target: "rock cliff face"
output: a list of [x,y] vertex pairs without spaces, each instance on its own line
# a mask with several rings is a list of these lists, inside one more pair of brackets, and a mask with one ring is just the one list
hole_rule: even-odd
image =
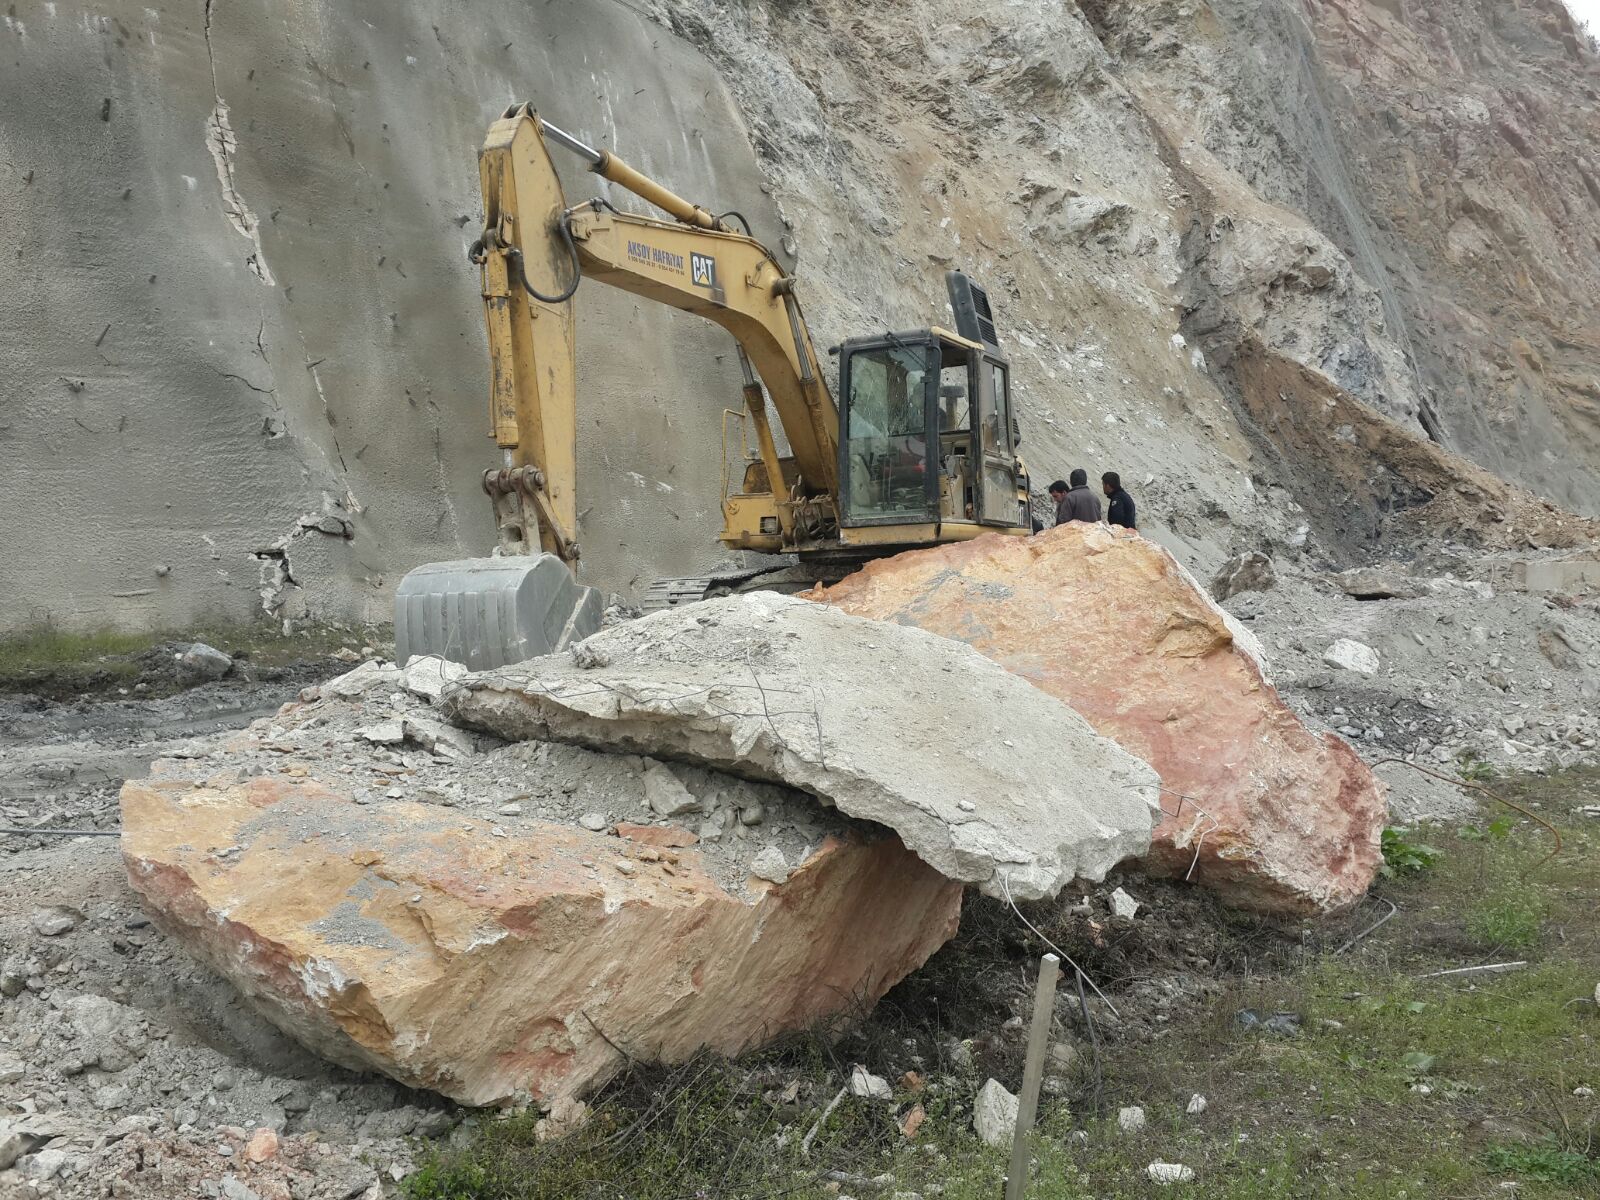
[[[706,204],[741,209],[762,238],[792,255],[818,340],[944,319],[941,271],[960,265],[991,286],[1021,397],[1026,456],[1041,483],[1076,465],[1117,469],[1137,487],[1146,528],[1205,574],[1241,543],[1351,564],[1462,530],[1385,519],[1453,489],[1453,453],[1510,481],[1502,508],[1520,510],[1519,486],[1578,513],[1600,513],[1600,58],[1556,0],[1021,0],[1001,6],[922,0],[866,9],[842,0],[644,0],[546,4],[306,3],[289,13],[259,0],[154,0],[142,8],[18,0],[0,28],[0,223],[13,232],[0,262],[1,491],[14,549],[0,564],[0,625],[170,625],[205,615],[384,619],[397,577],[419,561],[483,551],[492,533],[476,478],[494,460],[484,418],[486,368],[476,283],[463,255],[479,216],[473,155],[489,121],[513,99],[531,98],[548,115]],[[719,330],[591,285],[580,290],[580,531],[589,581],[622,592],[715,562],[720,409],[739,393],[730,342]],[[1304,434],[1329,397],[1394,422],[1393,434],[1369,439],[1348,420]],[[1447,454],[1381,451],[1409,433]],[[1361,520],[1332,501],[1362,478]],[[597,187],[573,171],[574,200]]]

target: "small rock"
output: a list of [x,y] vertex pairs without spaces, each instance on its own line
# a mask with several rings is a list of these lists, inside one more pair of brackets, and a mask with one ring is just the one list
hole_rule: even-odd
[[922,1103],[917,1103],[910,1109],[900,1121],[899,1126],[902,1136],[909,1140],[915,1138],[926,1118],[926,1113]]
[[578,820],[578,824],[583,828],[593,832],[603,832],[610,827],[610,820],[604,815],[596,812],[584,813]]
[[19,956],[10,956],[0,966],[0,996],[13,997],[20,995],[25,989],[28,973],[25,965]]
[[1244,1009],[1236,1014],[1235,1023],[1242,1030],[1254,1030],[1259,1029],[1281,1036],[1296,1036],[1301,1032],[1302,1016],[1292,1012],[1279,1012],[1264,1016],[1255,1009]]
[[623,859],[614,861],[613,866],[618,872],[626,876],[632,876],[636,873],[637,867],[633,862]]
[[973,1118],[974,1130],[985,1143],[993,1147],[1009,1147],[1015,1128],[1019,1105],[1018,1098],[991,1077],[985,1083],[975,1098]]
[[436,655],[411,657],[402,672],[402,685],[413,694],[431,701],[440,699],[448,685],[466,674],[468,670],[464,665],[446,660]]
[[548,1114],[537,1121],[535,1127],[536,1140],[542,1142],[560,1139],[582,1128],[590,1118],[590,1108],[582,1101],[566,1095],[555,1100]]
[[93,1095],[94,1105],[102,1111],[123,1108],[130,1102],[133,1096],[133,1090],[129,1086],[121,1084],[104,1085],[96,1089]]
[[1379,672],[1380,660],[1377,651],[1362,643],[1346,638],[1339,638],[1322,653],[1322,662],[1332,668],[1350,671],[1370,676]]
[[224,1177],[221,1184],[220,1193],[222,1200],[261,1200],[260,1195],[252,1189],[240,1181],[233,1175],[229,1174]]
[[767,846],[757,854],[750,868],[750,873],[757,878],[780,884],[786,882],[790,873],[786,860],[781,850],[775,846]]
[[740,824],[751,827],[761,824],[765,816],[764,806],[759,803],[754,803],[741,809],[739,815]]
[[58,905],[36,909],[30,919],[35,932],[44,937],[53,937],[62,935],[76,928],[84,918],[76,909]]
[[858,1065],[853,1070],[848,1086],[851,1095],[861,1098],[888,1101],[893,1100],[893,1090],[885,1078],[870,1073],[863,1067]]
[[15,1128],[10,1121],[0,1120],[0,1172],[8,1169],[37,1142],[36,1137]]
[[1235,556],[1224,563],[1213,580],[1211,588],[1213,597],[1220,602],[1247,591],[1268,591],[1276,585],[1277,579],[1274,565],[1270,557],[1258,551],[1250,551]]
[[517,816],[521,815],[523,811],[522,806],[518,803],[512,802],[501,805],[495,810],[498,815],[507,816]]
[[196,642],[177,656],[179,674],[192,681],[215,680],[227,675],[233,666],[233,660],[229,655],[206,644]]
[[1197,1116],[1205,1112],[1208,1107],[1208,1101],[1204,1095],[1195,1092],[1186,1106],[1186,1114],[1193,1116]]
[[668,767],[659,762],[651,762],[644,774],[644,788],[646,802],[652,811],[662,817],[674,817],[690,812],[698,812],[702,810],[701,802]]
[[1595,1089],[1586,1085],[1581,1085],[1574,1088],[1572,1093],[1574,1097],[1583,1098],[1592,1098],[1596,1094]]
[[47,1182],[57,1176],[67,1163],[67,1154],[60,1150],[47,1148],[23,1156],[16,1161],[16,1167],[23,1177],[41,1183]]
[[347,665],[353,665],[361,661],[361,655],[351,647],[340,647],[329,656],[336,660]]
[[243,1155],[246,1161],[253,1163],[263,1163],[275,1157],[279,1150],[279,1140],[277,1134],[271,1127],[263,1126],[253,1131],[244,1148]]
[[1063,1075],[1072,1073],[1076,1068],[1080,1059],[1079,1051],[1071,1042],[1058,1041],[1051,1044],[1047,1051],[1046,1069],[1056,1074]]
[[1122,1133],[1131,1134],[1140,1132],[1146,1127],[1147,1117],[1144,1109],[1140,1106],[1130,1106],[1120,1108],[1117,1119],[1118,1127]]
[[1147,1176],[1155,1183],[1163,1186],[1178,1183],[1191,1182],[1195,1177],[1193,1169],[1185,1165],[1168,1163],[1157,1161],[1149,1164],[1146,1169]]
[[22,1060],[14,1055],[6,1054],[0,1056],[0,1085],[16,1083],[23,1079],[26,1073],[26,1067]]
[[405,724],[399,720],[391,720],[377,723],[357,730],[357,736],[371,743],[383,745],[398,745],[405,740]]
[[1141,904],[1133,898],[1123,888],[1117,887],[1110,896],[1110,905],[1114,915],[1123,918],[1133,918]]
[[477,750],[471,734],[456,726],[432,719],[407,716],[402,723],[405,737],[431,752],[444,756],[471,757]]
[[[970,1042],[951,1039],[942,1046],[944,1055],[953,1070],[964,1073],[972,1070],[974,1066],[974,1057]],[[1597,1003],[1600,1003],[1600,986],[1597,986]]]

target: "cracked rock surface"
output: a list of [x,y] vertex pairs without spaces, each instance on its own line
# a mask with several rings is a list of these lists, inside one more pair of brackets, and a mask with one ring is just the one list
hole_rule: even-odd
[[889,827],[922,859],[951,879],[975,884],[987,894],[1024,899],[1052,896],[1074,878],[1100,880],[1112,865],[1147,848],[1159,781],[1150,767],[1094,732],[1080,715],[962,644],[911,628],[857,618],[797,597],[756,592],[657,613],[596,634],[569,652],[466,677],[444,700],[455,719],[509,738],[555,739],[594,747],[683,759],[809,791],[844,813]]
[[847,612],[930,630],[970,645],[1046,693],[1074,703],[1094,729],[1149,763],[1161,774],[1163,810],[1144,868],[1197,881],[1239,907],[1289,914],[1325,914],[1363,897],[1380,862],[1379,836],[1387,814],[1383,786],[1342,738],[1309,730],[1266,680],[1256,637],[1219,607],[1161,546],[1145,538],[1075,521],[1026,540],[992,536],[879,560],[821,594]]
[[[531,1097],[545,1103],[592,1090],[627,1061],[680,1062],[705,1049],[732,1055],[775,1036],[868,1007],[955,933],[962,888],[911,854],[892,833],[823,809],[810,795],[702,767],[550,743],[506,743],[442,721],[437,696],[460,686],[448,670],[367,662],[238,733],[181,744],[121,792],[122,845],[129,883],[164,934],[232,984],[250,1007],[300,1044],[335,1062],[476,1105]],[[39,913],[47,929],[72,923],[63,915]]]

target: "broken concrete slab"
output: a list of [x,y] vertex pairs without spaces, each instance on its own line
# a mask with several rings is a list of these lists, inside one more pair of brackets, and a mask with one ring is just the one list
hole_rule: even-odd
[[661,612],[600,632],[566,653],[468,676],[444,699],[445,709],[457,720],[510,739],[556,739],[611,750],[685,759],[810,791],[849,815],[893,828],[915,853],[949,878],[975,884],[988,894],[1028,900],[1053,895],[1074,877],[1098,881],[1113,864],[1146,849],[1159,781],[1151,768],[1093,731],[1081,716],[963,645],[913,628],[870,621],[798,597],[758,592]]
[[962,890],[888,836],[851,832],[822,841],[780,885],[758,884],[746,899],[729,893],[705,871],[699,851],[645,848],[565,824],[525,822],[497,838],[490,823],[440,806],[408,803],[362,806],[312,778],[226,772],[211,778],[169,775],[127,783],[122,794],[123,848],[129,879],[157,924],[230,981],[269,1019],[300,1042],[351,1069],[372,1069],[469,1104],[502,1103],[524,1094],[547,1104],[592,1090],[628,1060],[679,1063],[706,1049],[732,1055],[779,1035],[871,1004],[955,933]]
[[1161,873],[1196,879],[1236,906],[1277,913],[1310,914],[1340,909],[1365,893],[1379,862],[1378,840],[1386,812],[1382,786],[1343,740],[1310,732],[1267,683],[1256,658],[1224,613],[1157,543],[1082,524],[1065,525],[1027,539],[992,536],[880,560],[817,595],[848,612],[917,626],[966,642],[1050,694],[1067,700],[1100,732],[1150,763],[1161,774],[1165,810],[1144,865]]

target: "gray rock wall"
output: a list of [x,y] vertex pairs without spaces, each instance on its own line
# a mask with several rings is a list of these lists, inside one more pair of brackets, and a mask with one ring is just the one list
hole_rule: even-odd
[[[490,122],[512,101],[531,98],[548,116],[709,206],[739,207],[768,241],[780,234],[741,119],[716,74],[682,41],[612,0],[525,2],[200,0],[89,4],[19,0],[0,26],[0,328],[0,506],[9,532],[0,565],[0,631],[45,621],[65,626],[176,626],[199,619],[274,615],[387,620],[393,583],[416,563],[488,550],[493,532],[478,477],[499,455],[487,434],[487,371],[476,275],[464,256],[481,220],[475,153]],[[730,339],[712,326],[590,283],[580,288],[580,529],[589,581],[616,590],[716,560],[721,409],[740,394]],[[607,185],[575,168],[565,178],[573,202]]]

